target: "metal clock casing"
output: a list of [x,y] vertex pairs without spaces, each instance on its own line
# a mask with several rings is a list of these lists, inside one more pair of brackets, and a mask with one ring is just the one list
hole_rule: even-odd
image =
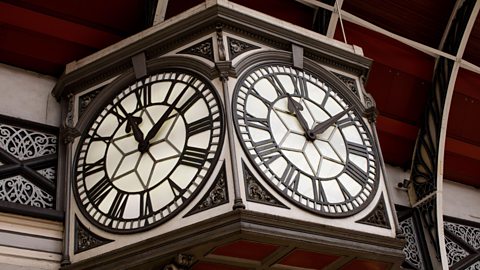
[[349,91],[344,89],[334,89],[328,80],[309,71],[296,69],[284,64],[264,64],[248,70],[238,81],[233,97],[232,105],[237,135],[246,154],[258,172],[269,184],[290,201],[303,208],[320,215],[332,217],[346,217],[354,214],[366,207],[375,194],[379,180],[379,164],[374,142],[369,130],[361,115],[362,108],[358,108],[358,102],[353,102],[341,91]]
[[76,156],[76,174],[73,186],[75,197],[81,211],[91,222],[104,230],[116,233],[131,233],[146,230],[158,225],[173,217],[191,201],[209,178],[218,160],[223,143],[224,133],[224,121],[222,105],[216,91],[210,83],[201,76],[185,70],[176,69],[161,72],[145,77],[118,91],[111,101],[102,108],[91,120],[87,130],[81,137]]

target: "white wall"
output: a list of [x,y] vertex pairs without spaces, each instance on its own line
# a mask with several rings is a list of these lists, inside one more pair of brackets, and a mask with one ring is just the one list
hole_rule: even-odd
[[7,115],[23,119],[50,125],[59,126],[60,120],[60,106],[51,93],[56,81],[53,77],[43,75],[2,64],[0,64],[0,114]]
[[404,179],[409,179],[410,175],[410,171],[404,171],[402,168],[393,166],[385,163],[386,167],[386,182],[390,198],[395,204],[409,207],[410,205],[406,189],[398,188],[398,183],[402,183]]
[[[480,190],[470,186],[447,180],[444,180],[443,185],[443,215],[449,216],[472,221],[480,223]],[[396,204],[410,207],[406,190],[398,188],[397,184],[405,179],[409,179],[410,175],[410,171],[404,171],[403,169],[386,164],[387,184],[390,197],[394,202]]]
[[443,189],[443,199],[444,215],[455,217],[462,219],[470,220],[475,222],[480,223],[480,189],[450,181],[446,180],[445,179]]

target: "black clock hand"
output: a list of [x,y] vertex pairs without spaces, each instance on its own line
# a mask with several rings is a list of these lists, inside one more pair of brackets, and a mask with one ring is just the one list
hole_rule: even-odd
[[327,129],[341,118],[350,111],[350,108],[347,108],[347,109],[337,114],[325,121],[316,125],[311,131],[308,132],[312,133],[315,137],[315,135],[320,134],[326,131]]
[[305,133],[305,136],[310,140],[314,140],[315,136],[312,137],[309,131],[309,129],[308,124],[303,116],[299,111],[303,110],[303,106],[298,102],[293,99],[290,94],[287,93],[288,103],[288,109],[290,112],[295,114],[297,119],[302,127]]
[[167,109],[163,114],[161,117],[154,125],[147,134],[144,141],[144,145],[142,145],[142,149],[141,150],[139,150],[144,152],[148,149],[149,145],[151,139],[156,136],[156,135],[160,129],[180,100],[183,96],[186,91],[190,85],[191,85],[189,81],[183,90],[181,90],[179,95]]
[[127,125],[124,132],[128,133],[132,130],[133,130],[133,134],[136,141],[140,144],[142,144],[144,140],[143,138],[144,136],[141,130],[139,129],[138,124],[142,122],[142,119],[139,117],[133,117],[131,114],[127,113],[125,109],[120,105],[119,107],[122,112],[126,115],[127,121]]
[[133,134],[135,139],[139,144],[143,143],[144,139],[142,138],[144,137],[143,132],[139,129],[138,124],[142,122],[142,119],[138,117],[133,117],[129,114],[127,114],[127,119],[129,123],[129,125],[127,125],[126,130],[127,133],[130,132],[130,127],[133,131]]

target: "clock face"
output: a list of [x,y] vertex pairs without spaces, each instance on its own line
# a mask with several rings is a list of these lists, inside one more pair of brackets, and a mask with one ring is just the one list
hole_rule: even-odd
[[352,215],[365,207],[373,196],[378,185],[378,163],[371,134],[356,108],[336,90],[329,86],[326,82],[307,72],[280,65],[267,65],[255,69],[249,72],[240,79],[234,94],[233,107],[237,134],[246,153],[252,163],[267,182],[296,204],[318,214],[335,217]]
[[76,162],[76,179],[74,186],[77,201],[82,211],[89,220],[105,230],[122,233],[134,232],[150,228],[166,220],[185,207],[207,180],[212,171],[220,153],[224,134],[223,115],[220,100],[210,84],[195,75],[181,71],[175,71],[156,74],[138,81],[118,93],[91,122],[89,129],[82,137],[79,143]]

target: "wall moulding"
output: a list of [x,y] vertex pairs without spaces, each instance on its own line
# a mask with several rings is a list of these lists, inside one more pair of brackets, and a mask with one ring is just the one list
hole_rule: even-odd
[[[261,214],[246,210],[237,209],[233,211],[159,236],[78,262],[62,268],[63,269],[115,269],[120,266],[127,268],[143,267],[157,269],[166,263],[164,258],[169,258],[180,252],[185,254],[202,255],[195,258],[200,259],[214,247],[223,244],[240,239],[277,245],[281,245],[287,241],[293,246],[321,251],[327,250],[332,253],[355,255],[359,257],[367,257],[371,256],[382,257],[382,261],[394,263],[402,262],[404,256],[402,250],[404,241],[387,237],[374,236],[370,234],[359,232],[352,234],[347,230],[325,226],[317,226],[309,222],[301,221],[293,221],[289,219],[267,214]],[[299,233],[303,235],[302,240],[298,238]]]
[[276,49],[290,51],[292,42],[305,48],[305,56],[324,64],[360,76],[366,76],[372,61],[355,53],[353,48],[337,45],[313,32],[309,36],[309,31],[305,29],[305,33],[299,33],[295,27],[276,24],[264,18],[258,18],[240,12],[231,7],[220,2],[215,5],[206,7],[187,17],[180,17],[157,25],[124,40],[114,45],[85,58],[67,65],[66,71],[57,83],[52,93],[58,100],[70,93],[77,93],[127,71],[132,68],[130,58],[144,51],[147,61],[165,54],[209,34],[215,33],[217,25],[222,25],[224,30]]

